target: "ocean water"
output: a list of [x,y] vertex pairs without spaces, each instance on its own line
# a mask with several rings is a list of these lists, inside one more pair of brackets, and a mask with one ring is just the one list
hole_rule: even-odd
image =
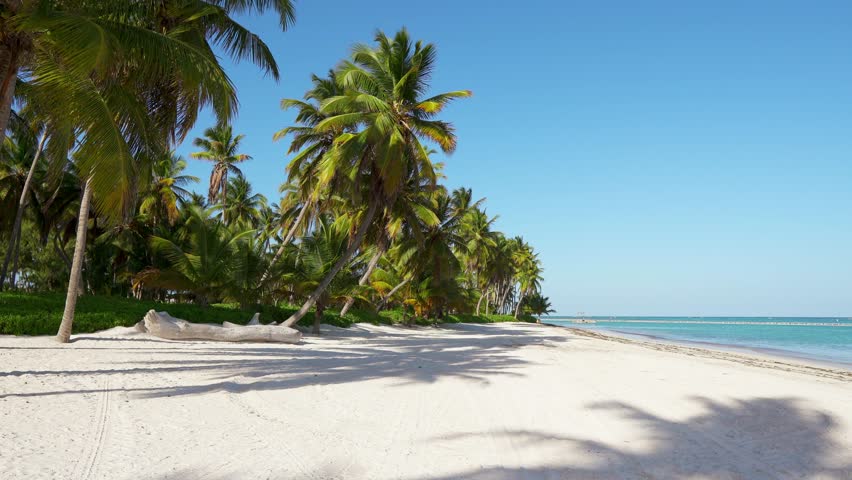
[[743,350],[759,351],[771,354],[819,361],[842,365],[852,369],[852,318],[778,317],[584,317],[598,322],[593,324],[573,323],[574,317],[543,317],[542,322],[549,324],[631,335],[649,336],[665,340],[704,344]]

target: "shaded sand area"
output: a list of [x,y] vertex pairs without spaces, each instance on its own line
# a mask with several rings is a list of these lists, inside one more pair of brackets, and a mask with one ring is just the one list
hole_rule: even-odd
[[0,474],[3,479],[63,478],[84,479],[432,479],[852,479],[852,372],[807,366],[734,354],[606,337],[528,323],[414,329],[360,325],[346,331],[329,327],[324,337],[306,337],[302,345],[236,344],[168,341],[114,332],[80,336],[69,346],[56,345],[50,338],[0,337]]

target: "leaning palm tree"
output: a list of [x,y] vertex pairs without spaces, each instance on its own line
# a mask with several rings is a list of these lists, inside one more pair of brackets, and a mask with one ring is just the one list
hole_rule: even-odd
[[273,267],[300,229],[304,229],[304,223],[311,212],[317,213],[321,210],[318,206],[322,203],[322,191],[315,187],[318,163],[332,147],[336,138],[344,130],[340,129],[316,129],[317,125],[330,116],[321,111],[322,103],[344,93],[334,71],[330,71],[325,79],[313,74],[311,79],[313,86],[304,96],[304,100],[292,99],[282,99],[281,108],[285,110],[294,108],[298,110],[296,121],[299,125],[287,127],[275,133],[272,140],[277,141],[289,135],[293,137],[288,153],[297,153],[288,166],[288,182],[281,187],[287,194],[281,205],[289,205],[290,215],[286,216],[293,219],[288,226],[287,231],[270,263],[269,268]]
[[428,155],[429,150],[420,140],[434,141],[446,154],[452,152],[457,144],[454,129],[450,124],[433,118],[452,100],[470,96],[471,92],[466,90],[444,93],[423,99],[428,87],[428,80],[434,68],[435,50],[433,44],[413,43],[403,28],[392,39],[379,31],[374,38],[378,46],[357,45],[353,48],[352,59],[342,64],[337,75],[346,94],[326,99],[321,111],[330,116],[316,125],[317,131],[340,131],[331,150],[317,160],[317,181],[314,188],[323,191],[332,190],[351,200],[353,210],[363,210],[347,250],[307,299],[299,310],[283,323],[289,327],[306,314],[338,273],[357,251],[378,214],[392,209],[405,182],[412,176],[422,176],[434,183],[436,179],[435,169]]
[[231,125],[216,125],[218,126],[204,130],[204,138],[197,138],[193,141],[194,145],[203,150],[189,155],[193,158],[208,161],[214,163],[209,182],[208,197],[208,203],[220,202],[223,213],[227,208],[227,200],[228,178],[229,172],[242,177],[242,172],[236,164],[252,159],[249,155],[238,153],[239,147],[244,135],[234,136]]
[[[95,208],[112,217],[124,216],[133,202],[137,159],[154,158],[162,152],[169,140],[180,139],[194,122],[199,109],[210,104],[221,123],[228,120],[236,108],[235,92],[210,45],[216,44],[234,58],[248,58],[275,76],[274,60],[258,37],[232,20],[230,14],[271,9],[279,11],[282,28],[292,21],[292,3],[288,0],[214,0],[189,3],[166,0],[119,1],[57,0],[7,1],[0,27],[0,131],[4,131],[16,77],[20,88],[14,93],[36,109],[50,129],[51,143],[71,149],[85,183],[65,310],[57,339],[64,343],[70,339],[84,250],[90,203],[95,190]],[[185,22],[173,22],[175,11],[186,15]]]
[[[170,116],[172,123],[183,123],[182,133],[187,132],[201,107],[209,104],[217,89],[186,95],[201,85],[210,85],[211,76],[218,76],[214,68],[198,75],[170,75],[157,60],[199,63],[199,57],[214,57],[213,46],[235,58],[250,60],[277,79],[278,69],[271,52],[261,38],[234,20],[233,15],[272,12],[277,13],[281,29],[285,30],[294,22],[295,12],[293,0],[198,0],[191,2],[178,0],[7,0],[2,3],[0,21],[0,145],[6,133],[14,98],[20,94],[18,80],[27,76],[46,56],[60,59],[68,68],[84,73],[88,71],[87,63],[97,58],[104,59],[118,52],[115,47],[120,43],[135,42],[139,48],[138,53],[149,52],[148,59],[141,62],[130,61],[134,80],[158,81],[157,94],[149,96],[149,106],[166,108],[151,108],[146,114],[159,116],[161,121]],[[230,104],[212,101],[219,117],[229,117],[223,109],[232,108]],[[155,34],[168,35],[173,42],[166,42]]]
[[[346,221],[341,219],[333,222],[329,217],[324,216],[318,219],[316,230],[310,235],[302,239],[296,248],[296,254],[293,258],[295,262],[290,276],[298,292],[312,291],[325,277],[347,250],[348,234]],[[333,301],[352,294],[356,286],[356,278],[351,263],[334,277],[334,281],[323,292],[319,297],[315,305],[315,316],[312,333],[319,334],[321,321],[326,307]]]
[[[0,191],[2,195],[3,212],[16,212],[12,224],[9,245],[0,272],[0,291],[4,286],[10,261],[13,257],[16,266],[20,247],[21,226],[24,212],[29,200],[31,186],[46,140],[46,133],[42,134],[37,143],[27,127],[19,124],[15,138],[6,138],[3,147],[3,163],[0,167]],[[0,219],[7,224],[5,214]],[[13,272],[11,284],[15,284]]]

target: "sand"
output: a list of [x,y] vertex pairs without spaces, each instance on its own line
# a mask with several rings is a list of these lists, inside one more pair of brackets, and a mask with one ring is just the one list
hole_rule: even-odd
[[329,328],[323,337],[306,337],[302,345],[236,344],[167,341],[119,330],[78,337],[70,345],[58,345],[49,338],[0,337],[0,478],[7,479],[477,479],[852,479],[852,372],[742,355],[613,338],[541,325],[503,324],[409,329],[360,325],[347,330]]

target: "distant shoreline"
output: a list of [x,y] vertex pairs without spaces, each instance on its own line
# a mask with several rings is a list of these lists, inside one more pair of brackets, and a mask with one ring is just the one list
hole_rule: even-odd
[[570,326],[553,324],[542,321],[543,325],[564,329],[578,335],[603,340],[634,344],[651,348],[732,361],[769,368],[793,369],[822,376],[847,380],[852,380],[852,364],[815,359],[797,355],[785,350],[737,346],[706,342],[664,338],[652,335],[612,330],[603,331],[584,327],[580,324]]

